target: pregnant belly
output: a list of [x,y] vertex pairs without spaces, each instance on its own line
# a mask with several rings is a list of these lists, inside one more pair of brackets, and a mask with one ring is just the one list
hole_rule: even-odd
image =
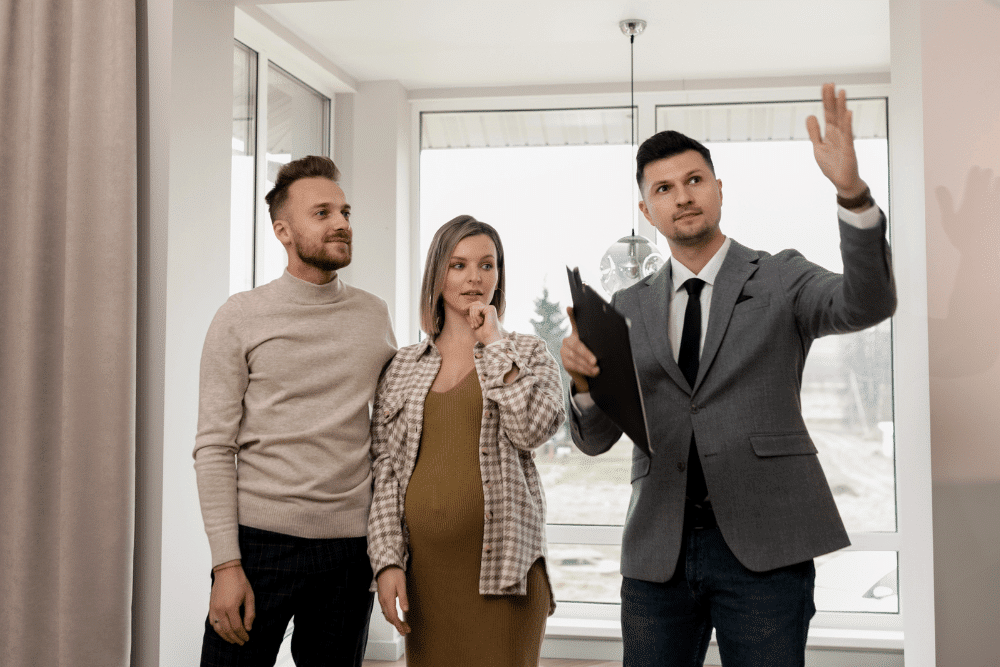
[[484,521],[484,498],[478,463],[472,456],[474,465],[455,466],[457,457],[448,457],[444,460],[436,460],[432,457],[423,457],[424,461],[418,460],[406,492],[404,511],[410,534],[410,544],[413,551],[463,548],[472,548],[477,554],[482,544]]

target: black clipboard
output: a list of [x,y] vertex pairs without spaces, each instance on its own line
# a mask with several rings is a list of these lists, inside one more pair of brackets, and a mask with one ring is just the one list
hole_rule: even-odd
[[618,312],[591,287],[582,282],[578,268],[572,269],[566,266],[573,303],[573,311],[579,337],[597,358],[597,363],[601,371],[597,377],[588,379],[590,394],[596,404],[631,438],[635,445],[648,456],[652,454],[642,395],[629,341],[630,320]]

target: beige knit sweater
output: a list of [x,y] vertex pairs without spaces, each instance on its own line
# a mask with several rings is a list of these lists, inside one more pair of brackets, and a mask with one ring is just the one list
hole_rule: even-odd
[[343,283],[338,277],[323,286],[296,279],[286,271],[279,279],[247,292],[235,294],[219,309],[207,333],[201,361],[198,428],[194,455],[199,495],[214,566],[240,557],[237,524],[307,538],[358,537],[366,534],[372,482],[369,449],[369,408],[381,370],[392,357],[396,347],[387,306],[380,298]]

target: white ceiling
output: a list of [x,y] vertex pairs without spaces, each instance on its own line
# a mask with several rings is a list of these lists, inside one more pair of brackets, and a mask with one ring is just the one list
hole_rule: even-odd
[[635,39],[635,74],[637,82],[845,74],[879,74],[889,72],[889,0],[485,0],[331,0],[258,5],[357,81],[398,80],[406,89],[620,83],[629,81],[629,39],[619,31],[619,20],[640,17],[649,23],[645,33]]

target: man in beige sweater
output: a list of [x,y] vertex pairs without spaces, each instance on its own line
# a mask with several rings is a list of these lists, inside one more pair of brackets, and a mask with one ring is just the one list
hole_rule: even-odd
[[275,234],[288,253],[288,267],[281,277],[261,287],[231,296],[218,311],[207,333],[201,363],[199,419],[194,456],[202,512],[212,554],[212,591],[201,665],[273,665],[290,619],[294,617],[292,655],[298,667],[314,665],[362,665],[372,604],[366,534],[372,484],[369,451],[369,408],[380,372],[392,357],[396,347],[387,306],[380,298],[345,284],[336,273],[351,261],[350,207],[337,181],[340,173],[330,159],[310,156],[283,166],[267,199]]

